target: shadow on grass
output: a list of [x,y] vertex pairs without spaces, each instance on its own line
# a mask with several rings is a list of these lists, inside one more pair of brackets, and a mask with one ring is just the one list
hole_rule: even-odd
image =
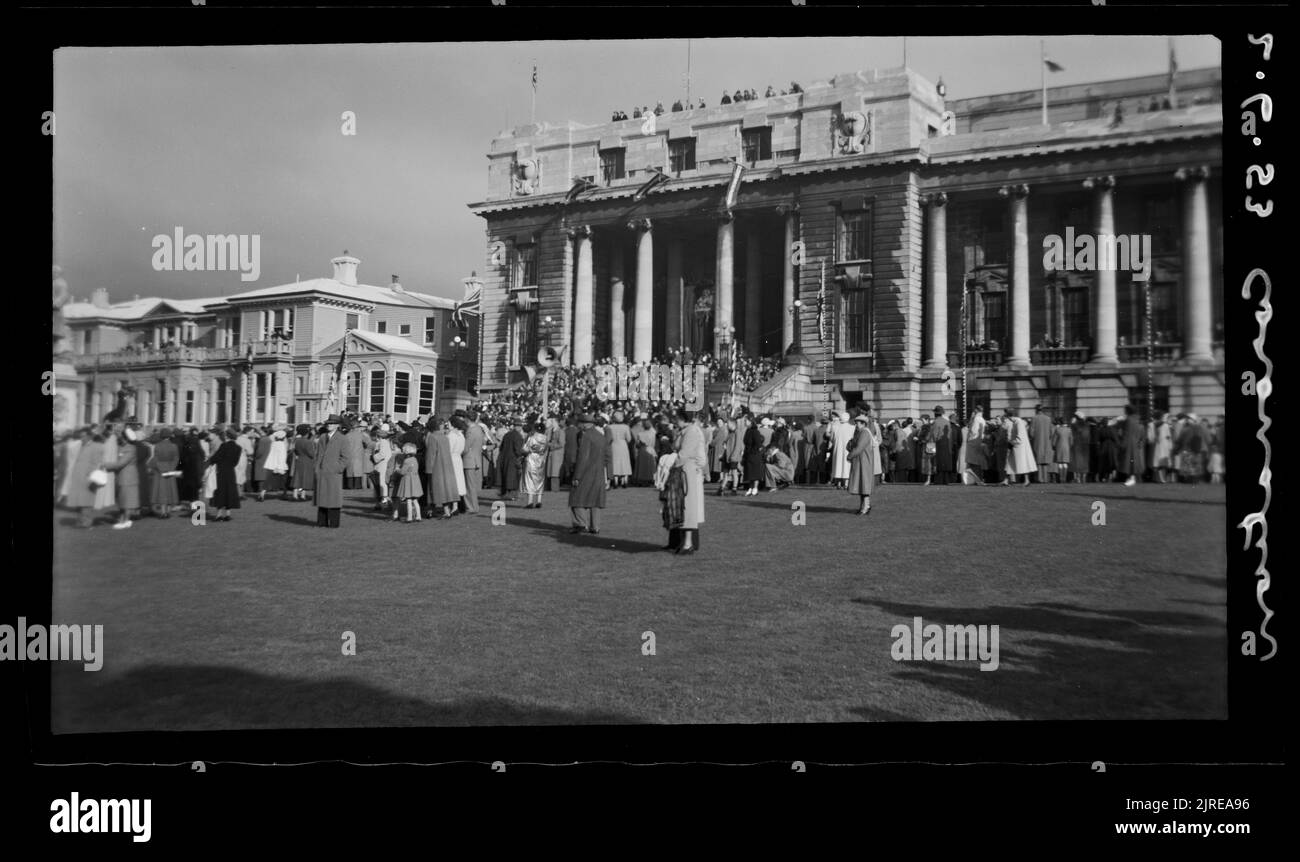
[[1092,499],[1191,505],[1225,507],[1227,502],[1223,499],[1189,499],[1178,497],[1141,496],[1134,492],[1127,492],[1122,483],[1095,483],[1091,486],[1079,486],[1097,489],[1090,491],[1059,491],[1060,496],[1084,496]]
[[302,526],[309,526],[314,527],[318,524],[314,517],[308,517],[293,515],[284,515],[271,513],[267,513],[265,517],[270,520],[281,523]]
[[536,534],[549,537],[561,543],[578,547],[588,547],[599,550],[635,554],[653,552],[663,553],[663,548],[659,545],[611,536],[604,531],[598,535],[583,533],[570,533],[571,525],[567,523],[557,524],[517,517],[512,517],[508,520],[511,525],[527,527]]
[[[790,497],[783,498],[778,495],[769,495],[765,492],[760,492],[760,496],[746,501],[739,496],[737,505],[744,506],[755,506],[767,509],[778,509],[788,512],[793,511],[790,505],[798,500]],[[854,494],[850,500],[850,495],[844,492],[845,507],[839,507],[805,505],[805,511],[810,512],[852,514],[856,511],[858,497]],[[708,498],[706,494],[706,512],[710,505],[721,504],[721,500]]]
[[1223,629],[1225,617],[1176,611],[1099,610],[1067,603],[1041,603],[1023,606],[964,607],[952,608],[853,598],[852,602],[871,607],[911,627],[913,617],[922,617],[924,625],[999,625],[999,668],[981,672],[978,662],[898,661],[895,676],[906,681],[920,683],[1024,719],[1222,719],[1227,715],[1226,685],[1227,646]]
[[151,665],[130,671],[126,675],[90,681],[80,677],[55,683],[52,722],[57,732],[85,732],[330,727],[542,725],[619,724],[646,723],[637,717],[608,710],[579,711],[520,704],[501,697],[471,697],[444,703],[432,702],[350,679],[300,679],[271,676],[230,667]]

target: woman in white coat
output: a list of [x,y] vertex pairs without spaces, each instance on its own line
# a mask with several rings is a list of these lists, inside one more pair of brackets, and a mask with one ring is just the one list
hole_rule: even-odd
[[681,532],[681,543],[676,553],[682,555],[695,553],[700,546],[699,535],[701,526],[705,519],[704,504],[704,486],[708,473],[708,451],[699,413],[679,408],[677,415],[677,422],[680,429],[675,446],[679,465],[683,471],[685,482],[685,494]]
[[382,423],[372,434],[374,441],[370,457],[373,472],[372,479],[379,493],[379,498],[374,511],[386,511],[394,508],[392,501],[392,493],[388,479],[393,470],[392,459],[395,453],[391,438],[391,427],[386,423]]
[[447,433],[457,491],[461,499],[456,511],[468,510],[465,498],[467,490],[464,467],[465,435],[468,425],[465,419],[459,416],[453,416]]
[[854,426],[848,421],[848,417],[842,413],[836,413],[829,430],[831,441],[831,470],[832,486],[846,489],[850,477],[851,466],[848,456],[848,450],[856,432]]
[[1030,485],[1030,474],[1036,473],[1038,468],[1033,449],[1033,442],[1030,438],[1027,424],[1021,417],[1017,416],[1014,410],[1009,409],[1007,412],[1011,422],[1011,427],[1008,434],[1009,449],[1007,461],[1008,478],[1002,484],[1011,484],[1012,476],[1023,476],[1023,486]]

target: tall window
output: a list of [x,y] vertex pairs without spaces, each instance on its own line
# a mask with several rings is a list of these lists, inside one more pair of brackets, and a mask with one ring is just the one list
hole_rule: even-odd
[[345,410],[354,413],[360,412],[360,372],[355,370],[346,371],[342,382],[346,389],[346,395],[344,399]]
[[370,373],[370,386],[369,409],[370,413],[384,413],[385,397],[386,373],[384,369],[373,369]]
[[983,328],[983,341],[988,342],[996,342],[1000,349],[1007,349],[1006,328],[1006,292],[988,292],[981,295]]
[[1084,346],[1090,337],[1089,304],[1089,296],[1087,288],[1066,288],[1061,290],[1062,314],[1063,328],[1060,337],[1064,347]]
[[1156,342],[1176,342],[1180,340],[1179,331],[1179,318],[1176,305],[1176,292],[1174,283],[1154,283],[1150,284],[1152,312],[1152,332]]
[[93,352],[93,330],[86,330],[82,332],[82,353],[87,355]]
[[241,327],[241,317],[237,315],[229,320],[230,342],[228,346],[236,346],[240,343]]
[[216,422],[228,422],[226,406],[228,397],[226,379],[221,378],[217,380]]
[[696,166],[695,156],[696,150],[696,138],[688,138],[670,142],[670,170],[675,174],[679,174],[684,171],[694,170]]
[[742,140],[743,160],[751,164],[760,160],[771,159],[771,127],[760,127],[742,131]]
[[519,288],[537,285],[537,248],[535,244],[522,244],[516,248],[516,282],[515,287]]
[[1076,411],[1076,388],[1067,388],[1053,389],[1045,388],[1038,390],[1036,398],[1038,403],[1044,405],[1048,414],[1054,418],[1067,417],[1072,417]]
[[1163,196],[1156,198],[1148,198],[1143,201],[1144,213],[1143,231],[1152,235],[1152,255],[1176,254],[1180,249],[1181,229],[1177,200],[1172,196]]
[[186,424],[190,424],[194,422],[195,394],[194,390],[186,390],[185,397],[184,420]]
[[509,346],[510,366],[521,367],[534,361],[538,349],[537,316],[536,310],[523,310],[517,308],[510,317]]
[[411,372],[401,371],[396,371],[395,376],[393,414],[397,416],[406,416],[409,411],[410,387]]
[[616,180],[623,179],[625,175],[624,167],[625,157],[625,148],[612,148],[599,151],[600,166],[602,181],[606,186]]
[[424,341],[424,345],[432,345],[436,343],[436,337],[438,325],[438,320],[437,316],[430,316],[425,318],[424,323],[425,328]]
[[842,288],[840,295],[840,337],[839,352],[853,353],[870,351],[870,297],[869,280],[863,280],[862,286]]
[[259,373],[255,375],[255,395],[254,418],[265,415],[268,395],[268,375],[264,373]]
[[419,380],[419,390],[418,411],[419,415],[426,415],[433,412],[435,380],[434,375],[430,374],[421,374]]
[[839,261],[870,261],[871,257],[870,235],[871,223],[870,210],[841,211],[839,222]]

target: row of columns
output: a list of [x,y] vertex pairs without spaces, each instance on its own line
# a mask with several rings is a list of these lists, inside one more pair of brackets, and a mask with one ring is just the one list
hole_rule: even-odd
[[[635,363],[649,362],[652,357],[653,336],[654,226],[650,218],[633,218],[626,226],[635,233],[636,279],[630,359]],[[573,348],[570,355],[575,366],[593,362],[594,304],[595,283],[591,225],[571,226],[568,237],[574,242],[575,279]],[[728,213],[717,219],[714,300],[714,328],[726,334],[715,340],[715,355],[722,356],[735,331],[734,298],[734,217]],[[683,239],[673,236],[668,241],[665,258],[667,293],[665,312],[665,343],[672,347],[682,342],[682,318],[694,310],[684,308]],[[742,324],[745,337],[756,351],[761,343],[761,251],[755,230],[746,244],[746,278],[744,288],[750,298]],[[625,291],[621,242],[614,245],[611,263],[609,337],[612,356],[628,356],[624,311]],[[797,234],[797,205],[786,205],[777,209],[784,216],[785,262],[783,266],[782,312],[782,348],[794,340],[794,320],[784,311],[794,303],[796,274],[790,252]]]
[[[1174,178],[1182,184],[1184,321],[1183,358],[1191,362],[1212,362],[1212,328],[1209,213],[1206,183],[1210,171],[1205,167],[1176,170]],[[1011,336],[1006,364],[1016,369],[1030,366],[1030,256],[1027,208],[1028,184],[1002,186],[997,193],[1007,201],[1012,229],[1010,272]],[[928,273],[926,296],[929,351],[924,366],[936,370],[947,366],[948,315],[947,310],[948,283],[946,239],[947,194],[940,192],[921,197],[928,214],[926,250]],[[1094,282],[1093,311],[1094,345],[1090,363],[1104,365],[1118,363],[1117,334],[1116,271],[1112,268],[1096,270]],[[1082,185],[1093,194],[1093,236],[1115,235],[1113,191],[1117,183],[1112,175],[1086,178]]]

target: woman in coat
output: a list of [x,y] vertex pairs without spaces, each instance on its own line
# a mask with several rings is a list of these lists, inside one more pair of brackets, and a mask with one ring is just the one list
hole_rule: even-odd
[[179,495],[182,502],[200,501],[205,499],[203,492],[204,469],[206,458],[197,432],[184,433],[178,429],[177,434],[174,440],[180,453],[180,468],[182,472],[178,488]]
[[450,427],[448,422],[438,417],[433,417],[427,426],[429,430],[426,436],[426,473],[430,476],[429,486],[426,490],[430,510],[429,517],[441,520],[451,519],[464,486],[462,471],[460,485],[456,480],[456,472],[447,431]]
[[67,485],[67,505],[78,511],[78,526],[87,529],[92,527],[99,510],[97,489],[90,482],[90,473],[102,468],[104,457],[104,436],[87,429],[73,465],[70,469]]
[[1008,437],[1009,447],[1007,469],[1009,476],[1006,484],[1015,476],[1023,476],[1023,486],[1030,485],[1030,474],[1036,473],[1038,468],[1034,453],[1033,444],[1027,423],[1013,411],[1007,410],[1012,422]]
[[905,417],[899,424],[895,434],[893,450],[895,477],[894,482],[906,482],[910,481],[915,462],[914,458],[913,429],[911,417]]
[[754,496],[758,494],[759,484],[764,475],[763,452],[764,445],[763,437],[759,424],[753,423],[748,425],[743,438],[744,445],[743,466],[745,483],[749,486],[745,496]]
[[1053,463],[1057,469],[1057,483],[1065,483],[1072,458],[1072,431],[1070,426],[1062,416],[1057,422],[1052,432]]
[[556,417],[548,417],[545,424],[547,437],[546,479],[545,485],[547,490],[559,490],[563,473],[565,438],[564,429]]
[[295,500],[307,500],[307,493],[315,490],[315,463],[317,448],[310,425],[300,424],[296,430],[296,436],[293,443],[293,484]]
[[847,458],[851,467],[847,485],[849,493],[858,495],[861,499],[857,515],[868,515],[871,509],[870,498],[877,467],[879,441],[875,426],[868,411],[857,413],[853,420],[857,430],[847,451]]
[[113,529],[125,529],[131,527],[133,518],[138,512],[140,506],[139,483],[139,469],[135,444],[135,432],[130,428],[124,428],[118,440],[118,454],[116,460],[104,464],[104,469],[115,475],[116,481],[115,485],[116,503],[120,511],[118,522],[113,525]]
[[366,488],[369,469],[367,463],[371,444],[368,434],[352,419],[349,424],[344,440],[345,451],[348,455],[349,462],[345,472],[344,481],[344,489],[357,490]]
[[233,429],[227,432],[227,438],[208,460],[209,464],[215,467],[216,475],[216,490],[212,499],[212,506],[217,509],[217,515],[212,520],[216,522],[231,520],[230,509],[240,508],[241,489],[238,482],[237,467],[244,455],[244,450],[237,441],[239,435]]
[[1099,439],[1097,472],[1099,480],[1110,482],[1119,462],[1119,432],[1113,420],[1103,420],[1099,427],[1098,434]]
[[1118,467],[1119,472],[1126,474],[1125,485],[1132,487],[1145,472],[1147,433],[1141,422],[1134,404],[1126,405]]
[[173,440],[174,432],[172,428],[166,428],[161,431],[155,443],[152,457],[149,462],[152,487],[151,499],[155,515],[164,518],[170,518],[173,509],[180,503],[177,477],[169,474],[179,472],[180,451]]
[[1172,468],[1173,438],[1171,429],[1164,414],[1157,414],[1157,421],[1149,428],[1148,437],[1151,448],[1150,464],[1154,480],[1161,483],[1167,482],[1168,475]]
[[633,480],[634,484],[645,487],[654,483],[657,461],[655,454],[656,434],[653,424],[649,418],[644,418],[638,425],[633,433],[635,452]]
[[705,519],[704,506],[704,486],[708,469],[708,454],[704,439],[704,432],[697,412],[680,409],[677,414],[677,420],[680,430],[675,444],[678,466],[682,468],[685,485],[685,494],[680,537],[681,541],[676,553],[682,555],[695,553],[700,547],[699,535],[701,526]]
[[729,483],[732,496],[737,495],[741,479],[741,468],[743,463],[745,446],[744,437],[750,426],[748,417],[744,413],[728,423],[728,429],[724,470],[725,476],[720,482],[718,493],[720,497]]
[[978,485],[984,485],[984,473],[988,466],[984,448],[984,440],[986,425],[981,406],[975,406],[964,433],[964,465],[963,484],[967,475],[972,476]]
[[1008,473],[1010,449],[1010,436],[1012,425],[1010,417],[1004,415],[997,427],[994,438],[995,479],[1002,484],[1008,484],[1009,477]]
[[604,430],[610,445],[610,469],[611,487],[627,487],[632,472],[631,457],[632,434],[629,428],[624,422],[624,414],[620,411],[614,411],[612,421]]
[[1091,429],[1088,423],[1079,415],[1075,414],[1071,430],[1071,468],[1074,483],[1083,483],[1090,470]]
[[546,463],[549,444],[549,438],[542,424],[538,422],[524,426],[527,433],[524,446],[525,455],[523,483],[528,500],[525,509],[541,508],[541,498],[545,488]]

